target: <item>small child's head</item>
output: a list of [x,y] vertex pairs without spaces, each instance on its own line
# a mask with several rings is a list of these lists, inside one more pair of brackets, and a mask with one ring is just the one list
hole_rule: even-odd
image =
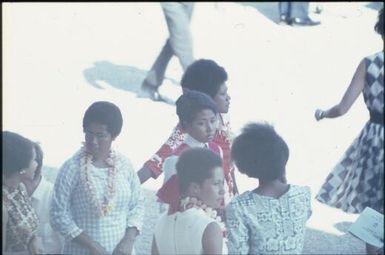
[[224,179],[222,165],[222,161],[220,157],[209,149],[201,148],[193,148],[185,151],[181,154],[176,164],[176,168],[180,191],[183,197],[189,196],[197,198],[212,208],[218,208],[222,205],[224,197]]
[[216,105],[212,99],[207,95],[203,93],[196,91],[188,91],[179,97],[176,103],[176,111],[179,118],[179,121],[183,129],[191,136],[195,139],[203,143],[209,142],[213,138],[218,127],[217,114],[217,109]]
[[262,181],[271,181],[279,178],[285,175],[285,168],[289,155],[289,150],[287,145],[283,139],[279,136],[271,125],[268,124],[252,123],[245,126],[239,136],[235,138],[231,150],[231,154],[234,161],[240,172],[244,173],[250,177],[257,178]]

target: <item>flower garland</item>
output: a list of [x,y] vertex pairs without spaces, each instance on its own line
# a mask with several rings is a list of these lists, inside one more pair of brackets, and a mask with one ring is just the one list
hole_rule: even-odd
[[112,210],[112,206],[111,202],[115,191],[116,173],[115,162],[116,157],[115,152],[111,150],[108,157],[105,161],[109,166],[108,173],[107,187],[107,191],[103,193],[103,197],[102,202],[98,201],[96,194],[95,187],[90,177],[90,172],[92,161],[92,155],[83,147],[81,151],[80,158],[80,178],[83,184],[85,189],[88,194],[91,201],[91,205],[97,210],[98,216],[102,217],[108,215]]
[[209,207],[200,200],[194,197],[185,197],[180,200],[180,206],[179,210],[182,212],[192,208],[202,209],[208,217],[209,217],[215,220],[219,225],[222,231],[223,235],[226,241],[227,239],[227,231],[224,222],[223,222],[221,217],[218,215],[216,210]]

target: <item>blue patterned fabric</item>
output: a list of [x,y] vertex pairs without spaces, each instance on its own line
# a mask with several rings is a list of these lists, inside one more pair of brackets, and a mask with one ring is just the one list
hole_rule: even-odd
[[[112,200],[112,212],[106,216],[101,217],[96,214],[95,208],[91,206],[89,196],[80,180],[80,155],[78,151],[74,156],[65,162],[58,174],[54,187],[53,198],[50,213],[52,227],[63,235],[66,239],[64,250],[64,254],[89,254],[88,250],[71,240],[84,231],[91,239],[99,243],[111,254],[113,250],[123,237],[127,227],[136,227],[140,232],[143,219],[144,211],[144,199],[141,189],[139,180],[129,160],[120,153],[116,153],[117,182],[115,188],[115,193]],[[97,196],[100,201],[106,189],[108,172],[108,168],[97,168],[93,166],[90,172],[90,177],[95,186]]]
[[257,194],[254,192],[247,191],[233,199],[226,207],[226,225],[228,233],[228,244],[229,254],[301,254],[304,242],[305,224],[311,215],[310,192],[309,187],[304,187],[291,185],[288,191],[283,195],[277,199]]

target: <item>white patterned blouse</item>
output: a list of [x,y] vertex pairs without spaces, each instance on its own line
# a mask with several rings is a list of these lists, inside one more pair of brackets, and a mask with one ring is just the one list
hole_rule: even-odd
[[[59,171],[54,187],[52,203],[50,209],[51,223],[52,227],[63,235],[66,240],[64,247],[64,254],[89,254],[89,251],[72,240],[84,231],[89,237],[100,244],[111,254],[116,246],[124,236],[127,227],[136,227],[140,232],[141,230],[144,212],[144,198],[141,189],[139,180],[129,160],[122,154],[116,152],[116,161],[115,166],[117,173],[115,185],[115,192],[112,198],[112,208],[111,213],[105,216],[98,216],[95,209],[90,202],[90,198],[80,178],[80,150],[73,157],[66,161]],[[90,178],[95,187],[95,194],[100,202],[108,184],[108,168],[96,168],[91,163]]]
[[303,187],[294,185],[290,185],[289,190],[277,199],[257,194],[256,192],[247,191],[233,199],[226,207],[226,226],[228,233],[228,244],[229,254],[301,254],[304,242],[305,225],[311,214],[310,195],[310,191],[309,187]]

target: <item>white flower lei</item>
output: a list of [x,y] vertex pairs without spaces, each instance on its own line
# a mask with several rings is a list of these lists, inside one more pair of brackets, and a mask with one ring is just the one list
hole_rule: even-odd
[[111,150],[108,157],[105,161],[109,166],[108,173],[108,177],[107,192],[103,192],[104,196],[102,202],[98,201],[96,194],[95,187],[90,177],[90,170],[92,162],[92,154],[88,153],[85,147],[81,148],[80,169],[80,178],[89,197],[92,206],[96,209],[98,216],[102,217],[108,215],[112,210],[112,199],[115,192],[116,172],[117,172],[115,167],[116,159],[115,151]]
[[209,217],[215,220],[219,225],[222,231],[223,235],[226,241],[227,239],[227,233],[225,225],[222,219],[218,214],[217,216],[217,211],[209,207],[200,200],[194,197],[185,197],[180,200],[180,211],[184,211],[189,209],[192,208],[202,209],[208,217]]

